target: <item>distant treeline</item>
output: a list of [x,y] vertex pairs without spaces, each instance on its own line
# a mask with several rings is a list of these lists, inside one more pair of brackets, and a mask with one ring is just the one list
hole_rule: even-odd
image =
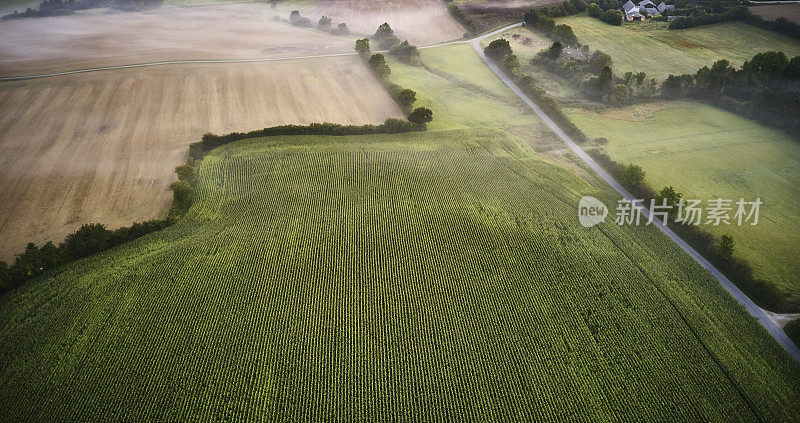
[[[175,168],[179,180],[171,183],[170,188],[173,192],[173,200],[167,219],[152,220],[109,231],[104,225],[96,223],[83,225],[79,230],[67,236],[65,240],[57,246],[50,241],[40,248],[33,243],[29,243],[24,252],[17,255],[11,266],[0,260],[0,293],[17,287],[27,280],[63,265],[136,239],[150,233],[163,229],[179,220],[190,209],[194,196],[195,171],[193,166],[188,163]],[[224,135],[205,134],[200,141],[190,145],[190,163],[197,164],[206,153],[220,146],[236,141],[249,138],[285,135],[354,135],[399,133],[425,130],[425,125],[398,119],[387,119],[382,125],[345,125],[329,123],[313,123],[309,125],[286,125],[271,127],[245,133],[232,133]]]
[[666,98],[682,98],[687,97],[709,102],[719,107],[778,129],[784,130],[794,135],[800,135],[800,67],[800,55],[788,60],[784,53],[771,51],[757,54],[743,64],[739,70],[733,68],[727,60],[719,60],[710,67],[706,66],[700,69],[695,74],[671,75],[661,84],[661,95]]
[[40,248],[35,243],[28,243],[24,252],[17,255],[11,265],[0,260],[0,293],[16,288],[27,280],[63,265],[136,239],[153,232],[163,229],[179,220],[190,207],[194,191],[194,168],[188,165],[182,165],[175,168],[179,180],[171,183],[170,188],[173,192],[173,200],[167,218],[151,220],[112,230],[99,223],[85,224],[75,232],[68,235],[63,242],[56,246],[51,240]]
[[72,14],[76,11],[94,8],[107,7],[124,10],[140,10],[162,6],[163,0],[56,0],[44,0],[39,5],[39,10],[28,8],[23,12],[14,11],[13,13],[5,15],[1,18],[6,19],[33,17],[59,16]]
[[10,266],[4,262],[0,261],[0,292],[5,292],[19,286],[27,280],[33,278],[67,263],[80,259],[116,246],[169,226],[173,222],[172,218],[157,220],[152,220],[113,230],[109,230],[100,224],[86,224],[76,231],[67,236],[65,240],[57,246],[50,241],[40,248],[33,243],[29,243],[24,252],[18,255]]
[[669,26],[669,29],[683,29],[713,24],[730,21],[741,21],[760,28],[776,32],[789,37],[800,39],[800,25],[784,18],[779,18],[774,20],[767,20],[757,15],[755,15],[745,6],[738,5],[717,13],[711,12],[704,8],[700,7],[694,8],[688,16],[675,19]]
[[452,17],[466,28],[468,32],[465,34],[465,38],[471,35],[476,35],[478,32],[477,26],[475,24],[458,6],[458,5],[452,2],[454,0],[446,0],[448,4],[448,12]]
[[[687,243],[716,267],[749,297],[760,306],[776,312],[800,312],[800,302],[785,298],[781,291],[772,282],[755,278],[751,267],[747,260],[734,256],[734,241],[731,236],[725,235],[718,237],[694,225],[670,224],[669,227]],[[665,187],[657,192],[643,181],[645,174],[641,167],[633,164],[626,165],[613,160],[604,151],[597,149],[592,149],[587,151],[600,165],[629,191],[635,198],[644,200],[644,204],[650,204],[650,199],[655,199],[657,204],[661,204],[665,199],[672,208],[672,218],[677,210],[675,206],[682,197],[680,193],[676,193],[673,187]]]
[[190,144],[190,155],[195,159],[201,158],[208,152],[220,146],[233,142],[249,138],[288,135],[331,135],[336,136],[401,133],[426,130],[425,126],[399,119],[388,118],[383,124],[377,125],[372,124],[358,125],[345,125],[333,123],[312,123],[308,125],[281,125],[243,133],[235,132],[223,135],[205,134],[200,142]]

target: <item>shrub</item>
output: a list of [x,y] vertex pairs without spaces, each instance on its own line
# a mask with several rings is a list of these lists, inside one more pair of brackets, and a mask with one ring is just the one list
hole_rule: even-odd
[[448,6],[448,11],[453,18],[464,26],[468,30],[468,34],[465,35],[478,33],[477,32],[476,26],[473,21],[469,19],[465,13],[454,3],[450,3]]
[[191,204],[194,190],[189,182],[183,180],[179,180],[170,184],[170,188],[173,192],[173,215],[181,214],[187,210]]

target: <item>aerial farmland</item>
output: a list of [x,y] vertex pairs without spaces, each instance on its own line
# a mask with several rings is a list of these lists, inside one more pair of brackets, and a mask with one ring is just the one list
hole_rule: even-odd
[[[800,293],[797,214],[800,69],[800,27],[731,2],[602,2],[385,0],[288,0],[244,3],[209,0],[84,0],[31,2],[4,0],[0,22],[0,359],[0,415],[4,421],[799,421],[800,417]],[[693,199],[730,199],[729,208],[708,206],[696,222],[686,214]]]

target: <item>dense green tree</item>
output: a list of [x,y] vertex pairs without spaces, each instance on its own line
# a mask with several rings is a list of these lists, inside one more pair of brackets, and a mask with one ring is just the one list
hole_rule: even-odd
[[598,50],[591,57],[589,61],[589,67],[593,72],[598,73],[602,71],[605,67],[612,68],[613,64],[612,58],[608,55]]
[[357,39],[355,45],[355,50],[361,57],[365,59],[369,57],[371,53],[370,42],[369,38]]
[[391,74],[391,70],[385,61],[385,57],[381,54],[378,53],[371,56],[368,62],[370,67],[376,75],[380,78],[385,78]]
[[484,50],[485,55],[496,62],[500,62],[508,55],[512,54],[513,52],[509,42],[505,38],[500,38],[491,42]]
[[186,181],[192,181],[195,177],[195,169],[191,165],[185,164],[184,165],[180,165],[175,168],[175,171],[178,176],[179,180]]
[[557,60],[560,57],[563,50],[563,45],[560,41],[556,41],[551,45],[547,51],[546,55],[549,59],[553,60]]
[[396,91],[396,96],[397,100],[404,109],[410,110],[410,108],[416,100],[416,92],[413,90],[405,88],[407,89],[400,89]]
[[393,30],[387,22],[380,25],[375,33],[372,38],[379,41],[388,38],[396,36]]
[[348,35],[350,32],[349,28],[347,27],[346,23],[340,23],[334,31],[334,34],[341,35]]
[[621,26],[623,19],[623,13],[619,10],[611,9],[603,12],[600,18],[603,21],[612,25]]
[[644,182],[645,178],[645,173],[643,169],[639,166],[634,164],[629,164],[625,169],[622,176],[622,182],[626,184],[629,187],[637,187]]
[[657,194],[655,198],[658,204],[662,204],[665,199],[667,204],[673,208],[673,212],[677,211],[676,207],[682,198],[682,194],[677,192],[676,191],[673,186],[668,186],[662,188]]
[[[87,256],[106,249],[111,246],[112,232],[106,229],[104,225],[95,223],[97,224],[85,224],[77,231],[67,236],[65,240],[61,245],[61,248],[66,257],[73,260]],[[191,189],[187,181],[177,181],[172,184],[186,184]]]
[[587,8],[587,12],[588,16],[599,18],[600,18],[603,12],[603,11],[600,6],[595,3],[590,3]]
[[425,124],[431,122],[433,119],[433,114],[431,110],[424,107],[420,107],[415,109],[409,114],[408,119],[411,122],[417,124]]
[[419,64],[419,58],[420,54],[418,48],[412,45],[406,40],[402,42],[393,46],[389,50],[389,54],[390,54],[396,57],[401,61],[405,63],[415,64]]

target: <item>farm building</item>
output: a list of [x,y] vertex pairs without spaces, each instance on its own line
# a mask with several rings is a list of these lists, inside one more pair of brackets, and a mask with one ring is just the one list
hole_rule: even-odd
[[636,4],[632,0],[628,0],[622,7],[625,21],[640,21],[645,19],[648,17],[661,16],[666,11],[675,9],[675,5],[669,5],[662,1],[658,6],[650,0],[643,0]]

